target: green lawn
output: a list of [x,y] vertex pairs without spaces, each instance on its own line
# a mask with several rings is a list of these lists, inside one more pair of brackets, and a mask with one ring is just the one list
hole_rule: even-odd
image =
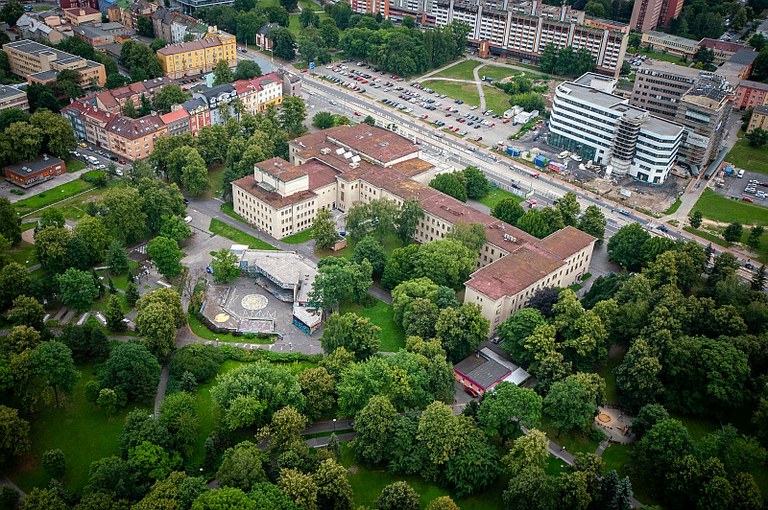
[[221,342],[254,343],[252,344],[270,344],[275,343],[273,339],[266,338],[238,336],[228,333],[215,333],[209,329],[192,314],[188,314],[188,324],[193,333],[199,337],[208,340],[217,340]]
[[517,76],[521,74],[521,72],[516,70],[499,66],[487,65],[478,70],[479,77],[482,78],[483,76],[490,77],[491,79],[499,81],[505,78],[512,76]]
[[688,64],[682,61],[680,57],[666,53],[656,51],[641,47],[639,50],[639,54],[645,55],[652,59],[664,61],[678,64],[682,65],[687,66]]
[[486,196],[479,200],[479,202],[493,209],[501,201],[507,199],[512,199],[518,202],[518,203],[524,200],[523,198],[505,190],[495,187]]
[[707,188],[703,193],[693,208],[701,212],[703,216],[709,219],[722,222],[738,222],[747,225],[768,225],[768,208],[761,206],[731,199],[722,196]]
[[740,137],[725,158],[726,161],[739,168],[762,173],[768,174],[768,146],[764,146],[760,148],[756,148],[749,146],[748,141],[743,137],[744,133],[739,131]]
[[210,168],[208,172],[208,176],[209,190],[207,195],[211,197],[216,197],[221,196],[221,192],[223,184],[223,180],[226,166],[222,164]]
[[67,198],[92,188],[92,185],[80,179],[75,180],[58,186],[49,190],[19,201],[14,204],[18,213],[22,216],[27,215],[39,209]]
[[563,432],[558,436],[558,430],[550,424],[548,417],[543,415],[540,429],[546,433],[547,437],[556,443],[565,446],[566,450],[572,454],[577,452],[594,453],[599,445],[590,439],[584,434],[580,432]]
[[349,476],[350,483],[354,492],[355,507],[365,506],[371,508],[376,508],[376,500],[384,487],[394,482],[403,480],[409,483],[421,496],[420,500],[422,509],[432,500],[445,495],[451,495],[462,510],[500,510],[504,507],[502,501],[502,493],[505,488],[505,480],[502,476],[493,486],[479,495],[464,499],[454,498],[448,490],[417,476],[409,476],[392,473],[382,468],[373,468],[356,463],[352,453],[345,442],[342,446],[342,464],[348,468],[354,468]]
[[37,221],[31,221],[33,222],[29,222],[23,223],[21,225],[21,230],[22,232],[33,229],[37,226]]
[[91,364],[79,367],[82,375],[71,396],[66,398],[60,408],[45,407],[30,419],[30,437],[32,445],[32,451],[20,460],[16,468],[5,473],[24,490],[28,492],[34,487],[47,487],[50,480],[40,465],[42,454],[50,449],[59,448],[64,452],[66,460],[66,473],[63,480],[68,490],[72,492],[81,490],[87,481],[90,464],[100,458],[119,453],[119,438],[125,416],[130,408],[122,411],[112,418],[107,418],[104,413],[85,400],[85,386],[88,381],[95,379]]
[[312,240],[312,229],[310,228],[290,236],[284,238],[280,241],[290,244],[301,244]]
[[25,266],[31,266],[37,264],[37,254],[34,245],[22,240],[15,246],[10,249],[8,253],[11,260]]
[[606,382],[605,404],[620,404],[615,385],[615,376],[613,372],[622,362],[625,354],[623,349],[620,354],[608,360],[606,364],[596,371]]
[[371,307],[367,308],[355,303],[345,303],[341,305],[340,312],[345,313],[350,312],[354,312],[363,317],[369,318],[371,322],[381,328],[380,337],[381,342],[380,351],[393,352],[405,347],[405,335],[401,326],[394,321],[392,306],[382,301],[376,300],[375,304]]
[[209,230],[213,233],[229,239],[238,244],[248,245],[251,249],[276,250],[277,248],[238,229],[230,226],[223,222],[214,218],[210,221]]
[[247,221],[236,213],[234,211],[232,204],[226,202],[221,204],[220,210],[227,215],[236,220],[248,225]]
[[479,106],[479,97],[477,91],[477,87],[473,84],[466,84],[453,82],[439,81],[426,81],[421,83],[425,86],[432,89],[439,93],[446,94],[449,98],[454,100],[458,99],[463,101],[470,106]]
[[678,198],[664,213],[664,214],[669,215],[674,214],[679,208],[682,204],[682,202],[680,198]]
[[[348,258],[352,258],[354,255],[354,248],[356,243],[349,238],[347,238],[348,243],[346,247],[335,252],[328,250],[316,250],[316,253],[320,256],[332,256]],[[395,249],[403,246],[403,244],[397,236],[393,234],[385,236],[381,241],[384,251],[388,255]]]
[[73,159],[69,159],[64,163],[66,163],[67,173],[71,173],[79,171],[87,167],[83,161],[72,158]]
[[509,109],[511,105],[509,101],[511,96],[498,88],[488,85],[484,85],[484,91],[486,103],[486,108],[495,111],[493,112],[500,115],[505,111]]
[[57,208],[61,210],[65,218],[74,221],[78,220],[86,215],[86,204],[101,197],[103,190],[97,188],[61,202],[56,205]]
[[[454,65],[434,75],[434,76],[439,77],[459,79],[470,80],[474,80],[473,69],[479,65],[482,65],[478,62],[473,60],[465,60]],[[434,87],[424,84],[427,86],[434,89]]]

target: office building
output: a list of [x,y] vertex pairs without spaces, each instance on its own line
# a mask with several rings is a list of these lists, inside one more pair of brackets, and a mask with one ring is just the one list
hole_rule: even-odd
[[562,83],[556,88],[550,120],[549,143],[577,153],[602,165],[611,165],[614,175],[629,175],[641,181],[656,184],[664,183],[675,161],[683,134],[683,126],[651,115],[647,111],[630,105],[629,100],[612,94],[616,81],[591,73],[587,73],[574,81]]
[[702,73],[692,88],[681,98],[675,121],[685,127],[685,135],[678,154],[678,163],[691,169],[694,174],[714,159],[720,149],[724,137],[726,133],[726,124],[732,108],[732,102],[733,92],[729,84],[723,77],[709,73]]
[[29,104],[27,94],[25,91],[17,89],[16,88],[4,85],[0,85],[0,111],[12,108],[19,109],[25,111],[29,111]]
[[691,59],[699,49],[699,42],[670,34],[653,31],[643,33],[641,40],[642,45],[656,51],[669,53],[670,54]]
[[207,33],[202,39],[178,44],[171,44],[157,51],[165,75],[173,79],[202,74],[212,72],[216,65],[223,60],[227,62],[230,67],[234,67],[237,62],[237,53],[235,37],[214,27],[209,27]]
[[697,69],[678,65],[663,61],[648,59],[636,71],[636,77],[630,100],[630,104],[636,107],[644,109],[653,115],[669,120],[675,120],[679,103],[683,95],[691,89],[701,73]]
[[3,49],[7,56],[10,69],[13,74],[27,79],[28,83],[39,83],[46,84],[55,81],[59,72],[65,69],[77,71],[80,77],[79,84],[82,88],[103,87],[106,81],[106,74],[104,65],[33,41],[22,40],[4,44]]
[[355,126],[342,126],[300,137],[289,142],[290,162],[275,158],[255,164],[254,173],[232,183],[233,209],[254,227],[279,239],[310,228],[319,209],[349,210],[354,204],[379,199],[391,200],[400,205],[407,199],[418,200],[424,212],[414,235],[415,242],[424,243],[445,238],[455,223],[480,224],[486,229],[487,241],[478,254],[477,269],[466,284],[465,302],[478,304],[490,323],[489,335],[512,313],[522,307],[536,290],[549,286],[567,287],[588,271],[595,238],[569,226],[541,240],[428,186],[437,171],[436,166],[423,158],[420,148],[404,137],[380,128],[360,124]]

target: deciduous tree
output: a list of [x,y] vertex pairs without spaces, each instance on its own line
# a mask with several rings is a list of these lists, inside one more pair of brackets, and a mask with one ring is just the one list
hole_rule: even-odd
[[493,392],[487,394],[481,403],[477,418],[479,425],[484,428],[489,436],[500,436],[502,441],[509,437],[517,431],[521,425],[529,429],[537,427],[541,418],[542,398],[530,389],[522,388],[508,382],[501,382],[495,387]]
[[134,342],[121,343],[113,349],[104,365],[100,380],[102,387],[108,387],[121,391],[130,402],[145,402],[155,395],[161,368],[154,356],[141,344]]
[[442,310],[435,327],[436,336],[444,347],[450,361],[457,363],[473,352],[488,335],[489,321],[482,315],[482,311],[478,305],[466,303],[457,308],[446,308]]
[[29,433],[29,423],[25,420],[20,418],[16,409],[0,405],[0,464],[7,466],[12,459],[28,452],[30,448]]
[[95,283],[91,274],[73,268],[69,268],[62,274],[58,276],[59,291],[62,302],[67,306],[75,309],[79,311],[87,311],[99,295],[99,290]]
[[236,255],[226,248],[222,248],[222,249],[214,253],[211,264],[213,271],[214,280],[218,283],[228,283],[237,278],[240,274],[239,260]]
[[147,253],[152,259],[157,266],[159,272],[167,277],[171,277],[178,276],[181,271],[181,266],[180,261],[184,256],[183,252],[179,249],[178,243],[173,239],[161,236],[159,236],[151,240],[147,247]]
[[380,510],[417,510],[420,508],[419,495],[407,482],[399,481],[388,485],[384,488],[377,500],[377,505]]
[[303,510],[317,510],[318,487],[314,479],[311,475],[305,474],[295,469],[281,469],[278,484],[283,493],[296,503],[297,506]]
[[14,299],[13,306],[6,315],[6,319],[15,326],[22,325],[31,327],[39,331],[43,331],[43,320],[45,315],[45,311],[42,305],[34,298],[22,295]]

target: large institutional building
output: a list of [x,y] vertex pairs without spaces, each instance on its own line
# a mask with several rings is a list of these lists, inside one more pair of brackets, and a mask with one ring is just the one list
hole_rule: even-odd
[[575,152],[598,163],[611,166],[616,175],[629,175],[639,180],[654,184],[664,183],[676,159],[683,137],[683,126],[651,115],[645,110],[630,105],[629,100],[612,94],[616,81],[589,72],[574,81],[562,83],[556,88],[550,120],[549,143]]
[[106,81],[106,73],[104,65],[30,40],[21,40],[4,44],[3,50],[7,56],[10,70],[13,74],[27,79],[29,83],[38,83],[45,84],[54,82],[61,71],[66,69],[76,71],[79,77],[79,84],[82,88],[103,87]]
[[679,16],[683,8],[684,0],[635,0],[630,22],[631,28],[640,32],[646,32],[655,29],[657,26],[668,27],[671,21]]
[[171,44],[156,51],[165,75],[173,79],[181,78],[211,72],[221,60],[225,60],[231,68],[237,64],[237,52],[235,36],[219,30],[215,27],[209,27],[208,31],[202,39],[176,44]]
[[513,312],[521,308],[536,290],[550,286],[566,287],[579,279],[589,269],[595,238],[572,227],[567,227],[540,240],[515,227],[479,211],[427,185],[438,169],[422,158],[419,146],[392,132],[365,124],[354,126],[342,126],[297,138],[289,143],[290,162],[275,158],[256,164],[253,174],[232,183],[234,211],[255,227],[279,239],[310,228],[318,210],[322,208],[346,211],[354,204],[384,198],[400,204],[409,199],[418,200],[425,212],[414,236],[415,241],[425,243],[444,238],[456,223],[480,224],[485,227],[488,240],[479,253],[477,269],[466,283],[465,301],[479,305],[491,324],[490,334]]

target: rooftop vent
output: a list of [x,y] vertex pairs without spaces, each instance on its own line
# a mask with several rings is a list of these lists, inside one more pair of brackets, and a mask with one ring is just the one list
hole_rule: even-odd
[[510,242],[514,243],[517,242],[517,238],[514,236],[508,234],[504,234],[504,240]]
[[337,148],[335,152],[338,155],[344,154],[345,150],[344,148]]
[[321,154],[326,155],[330,153],[331,151],[331,149],[326,147],[327,148],[322,148],[320,152]]
[[353,155],[353,153],[348,151],[349,152],[345,152],[343,155],[345,159],[350,159]]

